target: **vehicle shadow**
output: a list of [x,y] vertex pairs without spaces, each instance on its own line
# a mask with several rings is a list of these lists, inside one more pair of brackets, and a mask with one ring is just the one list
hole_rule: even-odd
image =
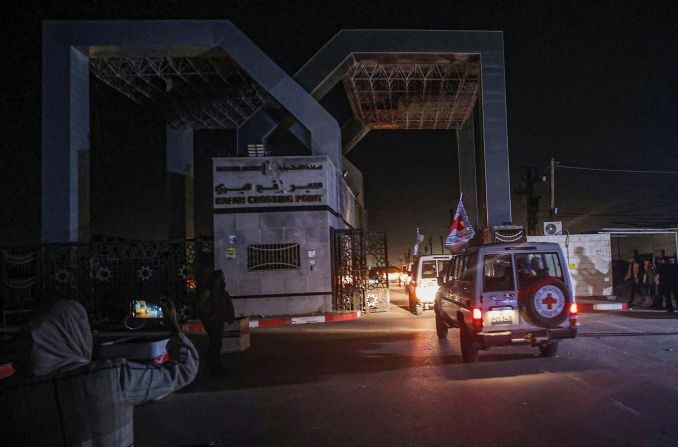
[[[478,364],[463,364],[456,339],[438,340],[431,332],[394,334],[385,333],[360,335],[335,333],[310,334],[294,334],[278,333],[252,334],[252,348],[244,352],[222,356],[225,370],[218,374],[211,374],[201,370],[193,383],[180,392],[195,392],[243,389],[318,382],[339,376],[368,374],[423,367],[437,368],[440,375],[449,379],[460,380],[542,373],[544,369],[535,352],[525,351],[518,353],[503,353],[499,351],[481,351]],[[207,337],[201,337],[197,344],[200,354],[205,353]],[[560,365],[559,368],[572,369],[573,365]]]

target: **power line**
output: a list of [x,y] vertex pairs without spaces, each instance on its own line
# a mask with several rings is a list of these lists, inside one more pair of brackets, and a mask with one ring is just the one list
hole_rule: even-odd
[[559,163],[556,163],[556,168],[590,171],[614,172],[627,173],[650,174],[660,174],[674,175],[678,174],[678,171],[670,171],[648,170],[621,169],[611,168],[598,168],[581,166],[563,165]]

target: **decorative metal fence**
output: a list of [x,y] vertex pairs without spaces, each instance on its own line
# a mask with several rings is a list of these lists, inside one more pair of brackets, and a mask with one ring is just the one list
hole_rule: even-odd
[[385,235],[381,233],[366,232],[361,230],[333,230],[333,237],[333,306],[335,310],[369,310],[374,311],[387,310],[389,305],[387,244]]
[[0,249],[0,270],[1,304],[4,325],[15,315],[29,312],[52,297],[62,297],[74,299],[82,303],[88,311],[93,322],[115,321],[123,316],[127,310],[130,298],[155,300],[165,295],[171,296],[184,317],[190,317],[195,294],[196,278],[210,270],[213,264],[213,244],[211,240],[200,239],[175,241],[118,241],[84,244],[47,244],[37,247]]

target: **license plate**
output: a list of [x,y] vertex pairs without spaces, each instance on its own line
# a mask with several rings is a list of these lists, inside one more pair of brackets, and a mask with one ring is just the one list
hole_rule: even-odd
[[493,310],[488,312],[488,316],[490,321],[490,324],[494,326],[501,325],[513,325],[513,310],[508,309],[506,310]]

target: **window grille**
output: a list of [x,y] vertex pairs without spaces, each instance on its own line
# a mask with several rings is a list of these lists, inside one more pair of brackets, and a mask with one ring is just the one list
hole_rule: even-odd
[[298,243],[281,243],[277,244],[265,244],[249,245],[247,248],[247,265],[248,271],[294,270],[300,268],[300,247]]
[[262,157],[266,155],[264,145],[262,144],[248,144],[247,146],[248,152],[248,156],[251,157]]

